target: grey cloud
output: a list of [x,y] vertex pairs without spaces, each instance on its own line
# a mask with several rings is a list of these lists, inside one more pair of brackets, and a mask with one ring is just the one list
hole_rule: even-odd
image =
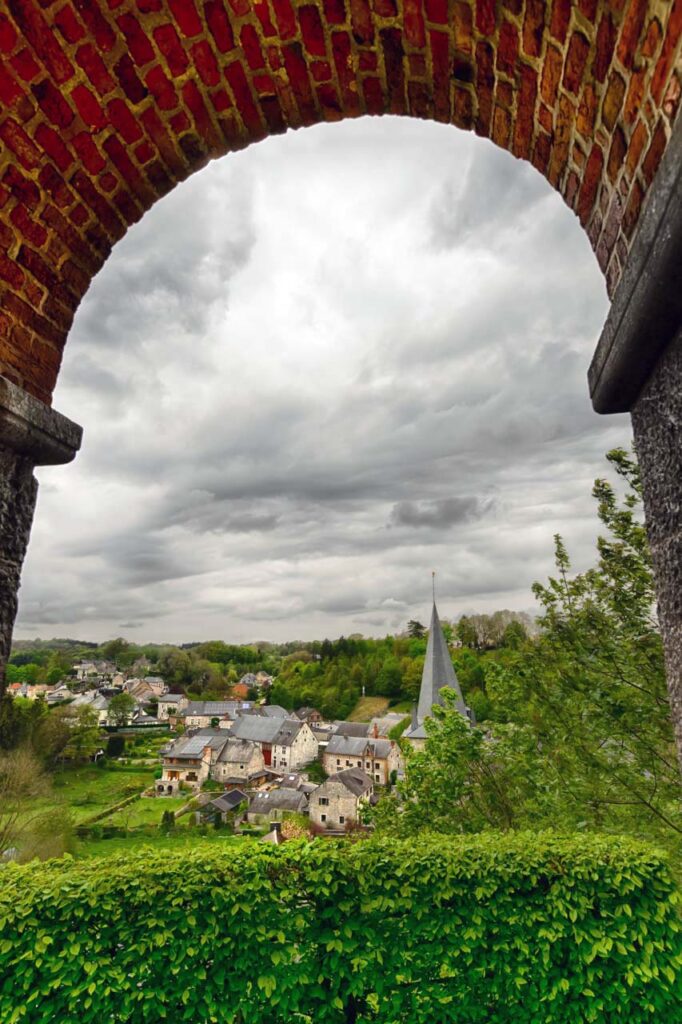
[[427,501],[401,501],[394,506],[391,513],[391,522],[396,525],[420,528],[427,527],[441,530],[466,521],[483,514],[489,505],[480,503],[478,498],[471,496],[463,497],[439,499]]
[[[607,304],[586,236],[537,173],[450,127],[377,119],[297,132],[212,165],[159,204],[116,249],[82,305],[67,350],[55,407],[85,425],[84,449],[72,466],[39,469],[42,490],[22,587],[19,627],[35,635],[43,622],[94,638],[129,630],[133,639],[167,640],[313,637],[393,628],[428,613],[431,568],[437,568],[439,601],[448,618],[465,608],[528,607],[531,582],[552,570],[552,533],[564,532],[578,568],[590,559],[597,525],[588,492],[607,448],[629,440],[626,418],[597,418],[589,404],[584,376]],[[434,241],[434,215],[446,234]]]

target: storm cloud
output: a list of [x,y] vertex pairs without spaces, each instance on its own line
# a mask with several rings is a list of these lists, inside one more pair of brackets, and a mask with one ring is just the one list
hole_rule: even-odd
[[441,125],[385,118],[322,126],[272,139],[210,165],[163,199],[119,244],[85,296],[66,349],[54,406],[85,427],[84,448],[71,466],[41,468],[37,516],[23,578],[17,636],[66,635],[98,640],[122,633],[136,640],[304,638],[353,632],[380,633],[428,615],[432,568],[437,570],[441,614],[532,607],[531,583],[552,571],[552,534],[563,533],[578,569],[589,563],[597,527],[591,484],[605,470],[604,451],[631,438],[627,417],[599,418],[590,408],[585,373],[608,306],[603,281],[580,224],[537,172],[481,140]]

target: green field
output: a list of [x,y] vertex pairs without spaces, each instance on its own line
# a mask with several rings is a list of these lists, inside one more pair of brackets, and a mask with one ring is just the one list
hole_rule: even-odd
[[164,811],[171,811],[176,812],[188,803],[192,795],[188,793],[178,798],[168,797],[159,798],[153,797],[144,797],[121,809],[105,819],[103,823],[110,825],[121,826],[129,829],[144,825],[159,825]]
[[171,851],[200,849],[207,845],[216,846],[255,841],[253,839],[235,836],[226,831],[213,831],[209,829],[204,836],[197,829],[182,825],[172,835],[140,833],[131,833],[129,837],[121,838],[77,840],[73,848],[73,855],[78,859],[86,859],[94,857],[104,857],[141,851],[147,848],[154,851],[165,850]]
[[107,767],[101,768],[94,764],[84,766],[61,769],[55,773],[53,791],[50,797],[41,801],[46,808],[58,806],[68,809],[75,824],[83,822],[136,793],[140,793],[154,784],[154,776],[155,766],[142,767],[130,766],[115,769]]

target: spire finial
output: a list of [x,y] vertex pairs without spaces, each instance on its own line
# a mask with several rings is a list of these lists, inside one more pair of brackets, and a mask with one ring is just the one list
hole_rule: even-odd
[[435,605],[435,581],[436,573],[434,569],[432,572],[432,592],[433,602]]

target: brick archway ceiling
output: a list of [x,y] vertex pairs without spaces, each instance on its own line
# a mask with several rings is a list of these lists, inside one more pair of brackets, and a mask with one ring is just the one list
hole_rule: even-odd
[[288,128],[367,114],[406,114],[472,129],[534,165],[560,193],[585,226],[612,293],[618,280],[646,193],[667,143],[680,95],[680,40],[682,0],[549,0],[315,0],[4,0],[0,16],[0,371],[48,403],[55,383],[65,340],[79,301],[114,245],[157,199],[211,159]]

